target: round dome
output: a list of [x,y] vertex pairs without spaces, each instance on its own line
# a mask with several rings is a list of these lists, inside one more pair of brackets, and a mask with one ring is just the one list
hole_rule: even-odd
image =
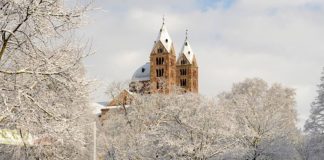
[[150,79],[150,64],[148,61],[147,63],[140,67],[136,70],[132,77],[132,80],[130,81],[149,81]]

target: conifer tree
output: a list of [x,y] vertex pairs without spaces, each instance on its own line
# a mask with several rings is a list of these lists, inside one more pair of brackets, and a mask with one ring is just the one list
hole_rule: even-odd
[[318,94],[314,101],[312,102],[311,107],[311,113],[308,120],[306,122],[305,127],[305,131],[310,133],[317,134],[324,134],[324,69],[323,67],[322,75],[320,79],[321,82],[320,83],[318,86],[318,91],[317,89]]

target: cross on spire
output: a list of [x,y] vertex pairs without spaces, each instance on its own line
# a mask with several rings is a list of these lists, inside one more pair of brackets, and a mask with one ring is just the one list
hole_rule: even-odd
[[186,29],[186,34],[185,32],[186,36],[185,38],[187,41],[188,37],[188,29]]
[[160,31],[161,33],[163,29],[165,24],[165,15],[163,15],[162,20],[162,25]]
[[165,23],[165,16],[164,14],[162,18],[163,22],[163,26]]

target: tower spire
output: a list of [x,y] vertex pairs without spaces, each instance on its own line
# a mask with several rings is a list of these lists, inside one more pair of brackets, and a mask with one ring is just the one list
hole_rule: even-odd
[[191,64],[193,63],[194,59],[195,55],[194,57],[194,52],[192,50],[188,40],[188,29],[186,29],[185,34],[185,38],[182,49],[181,50],[179,54],[178,63],[180,63],[179,58],[180,60],[182,56],[185,56],[186,58],[189,62]]
[[165,24],[165,15],[163,15],[162,20],[162,25],[159,31],[159,33],[156,41],[155,41],[153,49],[154,49],[157,43],[160,42],[161,42],[164,47],[165,47],[168,52],[170,52],[173,47],[173,43],[171,38],[168,32],[167,31]]

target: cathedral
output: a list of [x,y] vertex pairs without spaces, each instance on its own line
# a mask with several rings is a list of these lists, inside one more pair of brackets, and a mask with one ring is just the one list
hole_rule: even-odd
[[134,93],[145,94],[150,94],[159,93],[168,94],[172,92],[176,88],[180,88],[183,92],[187,92],[198,93],[198,68],[197,61],[195,55],[190,46],[188,39],[187,30],[183,45],[177,57],[173,42],[165,26],[164,19],[163,23],[153,47],[149,57],[150,61],[145,64],[137,69],[133,75],[131,81],[129,85],[129,89],[123,91],[116,97],[108,103],[108,106],[112,106],[125,105],[130,103],[132,99]]
[[192,50],[188,40],[187,31],[183,45],[177,57],[173,42],[166,28],[164,20],[162,26],[159,31],[158,36],[154,44],[153,48],[150,54],[150,61],[145,64],[137,69],[133,75],[131,80],[129,92],[152,94],[150,93],[162,93],[169,94],[173,90],[175,86],[181,87],[184,92],[189,92],[198,93],[198,67],[196,58],[194,53]]

